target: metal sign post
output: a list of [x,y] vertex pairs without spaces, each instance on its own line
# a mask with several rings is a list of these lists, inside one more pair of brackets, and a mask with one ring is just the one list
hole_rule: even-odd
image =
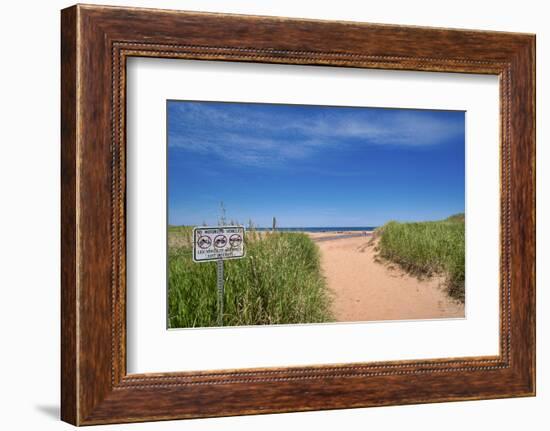
[[244,257],[244,237],[245,231],[243,226],[219,226],[217,227],[198,227],[193,229],[193,260],[198,263],[212,261],[216,261],[217,267],[217,303],[218,315],[217,322],[218,326],[223,326],[224,304],[224,260],[229,259],[236,259]]
[[217,299],[218,309],[218,326],[223,326],[224,301],[224,263],[222,258],[217,261],[217,291],[218,295]]

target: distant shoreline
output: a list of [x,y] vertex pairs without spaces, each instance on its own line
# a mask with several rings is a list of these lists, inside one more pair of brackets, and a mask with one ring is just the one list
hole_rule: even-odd
[[[353,232],[371,232],[377,229],[380,226],[361,226],[357,227],[337,226],[332,227],[276,227],[275,230],[282,232],[292,232],[315,233],[319,233],[334,232],[338,233]],[[217,225],[173,225],[169,224],[168,227],[173,229],[178,228],[187,228],[191,229],[195,227],[207,226],[210,227],[214,227]],[[273,231],[272,227],[260,227],[254,226],[251,228],[245,225],[244,226],[246,230],[255,230],[260,232]],[[241,224],[235,223],[241,226]]]
[[[274,230],[282,232],[298,232],[317,233],[334,232],[338,233],[351,232],[365,232],[363,231],[371,232],[375,230],[378,226],[364,226],[360,227],[278,227]],[[258,231],[270,231],[273,229],[270,227],[255,227],[254,229]]]

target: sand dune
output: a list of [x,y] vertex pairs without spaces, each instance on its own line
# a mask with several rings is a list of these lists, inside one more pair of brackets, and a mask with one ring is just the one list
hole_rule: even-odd
[[448,297],[444,290],[443,279],[436,277],[421,280],[406,273],[396,266],[378,262],[375,257],[374,247],[368,245],[370,238],[357,236],[317,242],[321,251],[323,272],[334,295],[334,313],[337,321],[365,321],[388,320],[446,318],[457,318],[464,317],[464,305]]

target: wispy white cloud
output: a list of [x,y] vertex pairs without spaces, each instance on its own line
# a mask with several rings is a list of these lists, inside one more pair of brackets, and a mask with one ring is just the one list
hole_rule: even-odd
[[464,135],[464,118],[462,112],[455,115],[433,111],[341,108],[314,108],[279,105],[231,104],[200,102],[169,102],[169,146],[193,152],[216,155],[233,163],[263,167],[280,165],[289,161],[305,159],[327,149],[355,145],[419,148],[441,145]]

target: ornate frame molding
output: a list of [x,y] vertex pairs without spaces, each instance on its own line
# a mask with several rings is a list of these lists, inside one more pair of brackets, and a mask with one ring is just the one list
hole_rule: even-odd
[[[62,395],[62,419],[74,424],[89,424],[382,405],[533,395],[535,370],[534,283],[535,224],[534,149],[534,36],[515,34],[284,19],[78,5],[62,11]],[[126,375],[125,277],[126,121],[126,59],[132,56],[392,69],[494,74],[500,76],[501,132],[501,319],[499,356],[278,368]],[[247,395],[252,390],[263,396],[252,399]],[[307,39],[316,34],[318,42]],[[300,395],[308,391],[307,400]]]

